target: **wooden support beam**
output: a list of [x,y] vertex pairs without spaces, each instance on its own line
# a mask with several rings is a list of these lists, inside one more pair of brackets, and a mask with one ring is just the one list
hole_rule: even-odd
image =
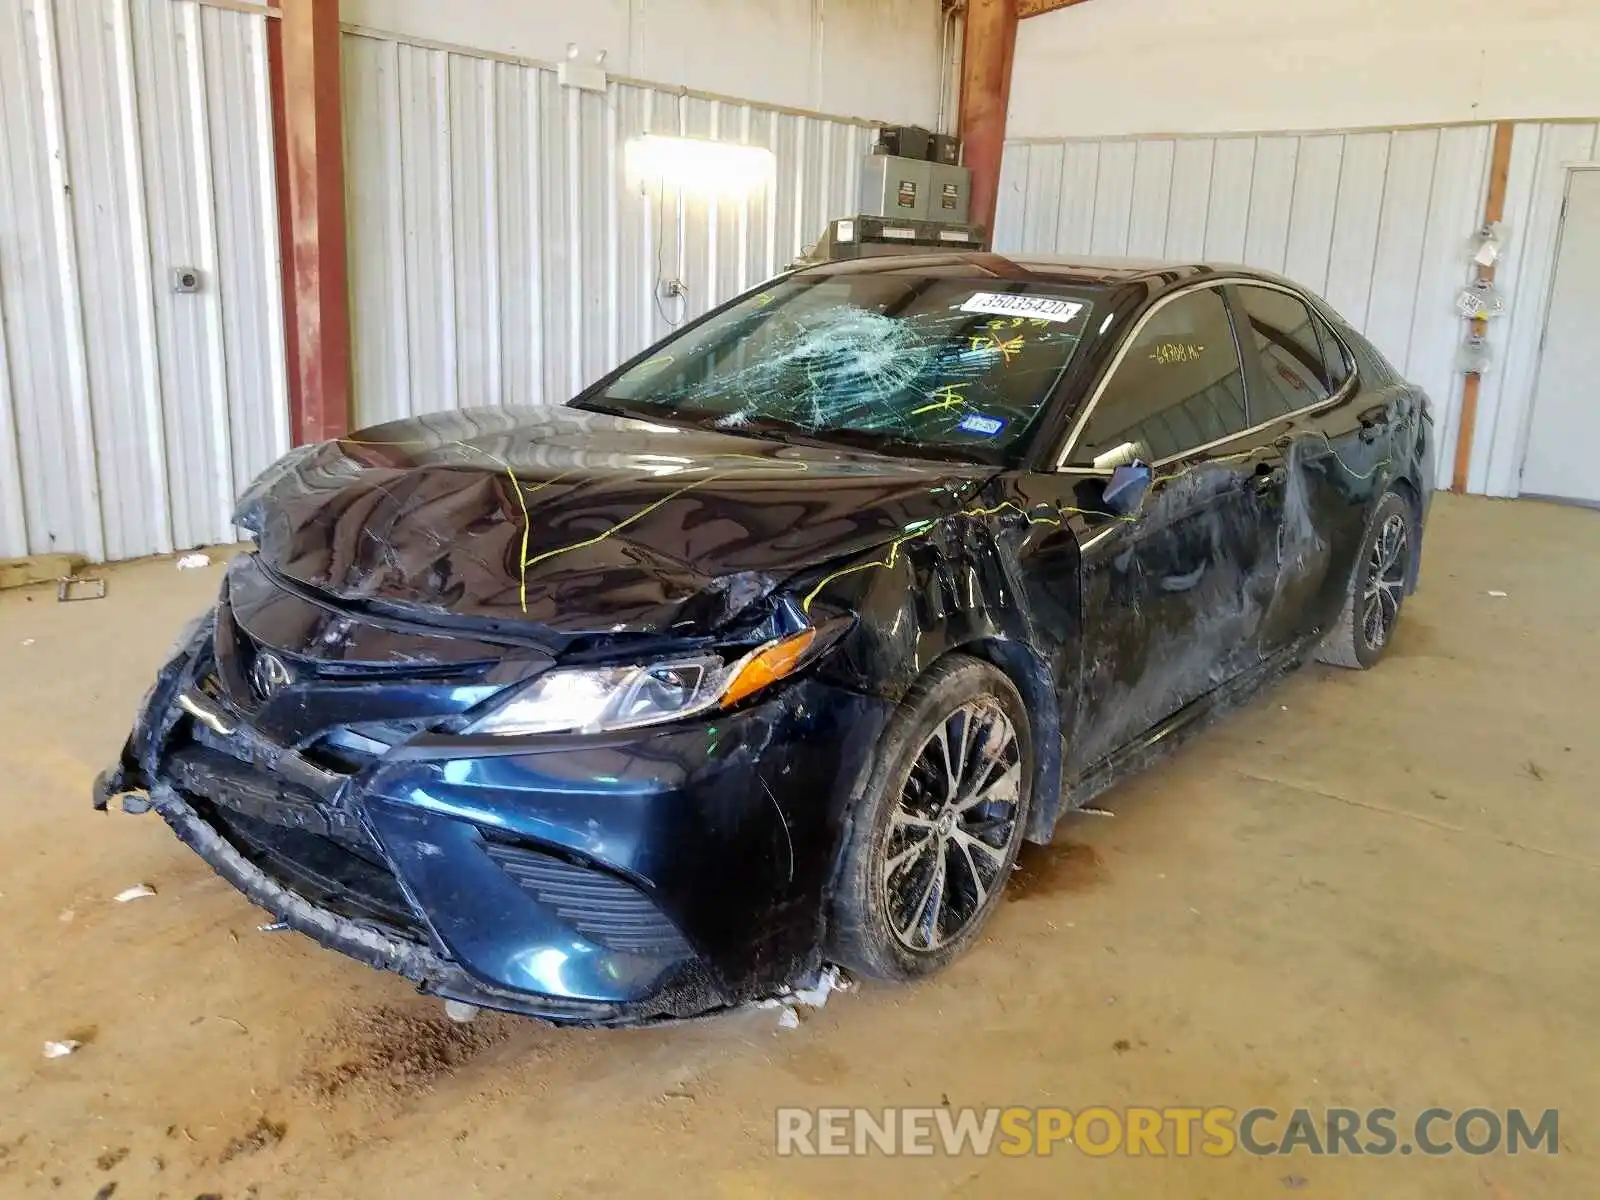
[[963,47],[959,126],[965,164],[972,172],[970,220],[983,226],[992,240],[1018,21],[1018,0],[968,0]]
[[351,424],[350,347],[342,139],[339,0],[283,0],[281,27],[282,90],[273,98],[282,105],[276,116],[283,131],[284,166],[288,188],[286,324],[291,330],[287,340],[294,385],[291,392],[291,423],[295,444],[347,435]]
[[299,358],[298,315],[295,300],[294,242],[289,179],[288,136],[285,117],[285,84],[281,12],[273,12],[278,19],[266,22],[266,46],[272,131],[283,322],[291,438],[298,444],[300,419],[303,405],[298,364]]
[[1019,0],[1019,17],[1024,19],[1086,2],[1086,0]]
[[[1472,371],[1466,375],[1463,386],[1451,489],[1458,493],[1467,491],[1482,375]],[[1491,161],[1489,185],[1483,216],[1485,226],[1500,221],[1503,217],[1515,127],[1514,122],[1504,121],[1496,124]],[[1478,267],[1478,279],[1491,284],[1495,276],[1495,266]],[[1473,333],[1482,336],[1487,328],[1486,320],[1476,319],[1473,323]]]

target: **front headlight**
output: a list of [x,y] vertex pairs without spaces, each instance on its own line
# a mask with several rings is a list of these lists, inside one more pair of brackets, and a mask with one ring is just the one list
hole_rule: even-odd
[[469,727],[468,733],[507,736],[562,732],[601,732],[660,723],[731,705],[792,673],[799,666],[817,635],[813,628],[769,643],[730,664],[715,656],[699,656],[645,665],[562,668],[545,673],[510,700]]

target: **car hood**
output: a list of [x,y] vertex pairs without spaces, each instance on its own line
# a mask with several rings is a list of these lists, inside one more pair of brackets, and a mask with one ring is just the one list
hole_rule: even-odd
[[256,534],[262,561],[280,576],[344,601],[379,601],[429,613],[520,622],[567,634],[712,630],[796,572],[881,545],[913,524],[952,512],[992,468],[892,459],[834,448],[785,444],[557,407],[466,410],[392,423],[294,453],[256,483],[242,502],[237,520]]

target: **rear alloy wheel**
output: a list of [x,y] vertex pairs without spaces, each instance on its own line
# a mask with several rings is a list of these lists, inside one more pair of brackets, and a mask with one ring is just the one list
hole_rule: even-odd
[[1325,663],[1366,670],[1380,659],[1393,638],[1410,577],[1414,543],[1412,506],[1399,494],[1391,491],[1382,500],[1355,566],[1340,622],[1327,636],[1317,656]]
[[931,670],[891,721],[869,786],[854,815],[833,904],[830,954],[846,965],[879,978],[908,979],[933,972],[960,953],[988,919],[1015,861],[1028,811],[1032,756],[1027,719],[1014,685],[996,668],[964,656],[953,656]]

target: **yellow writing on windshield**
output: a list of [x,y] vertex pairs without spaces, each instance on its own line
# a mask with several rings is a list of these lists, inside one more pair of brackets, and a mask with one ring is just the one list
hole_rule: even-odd
[[911,416],[920,415],[931,412],[947,410],[963,406],[968,402],[965,393],[966,383],[942,386],[930,394],[933,402],[913,410]]

